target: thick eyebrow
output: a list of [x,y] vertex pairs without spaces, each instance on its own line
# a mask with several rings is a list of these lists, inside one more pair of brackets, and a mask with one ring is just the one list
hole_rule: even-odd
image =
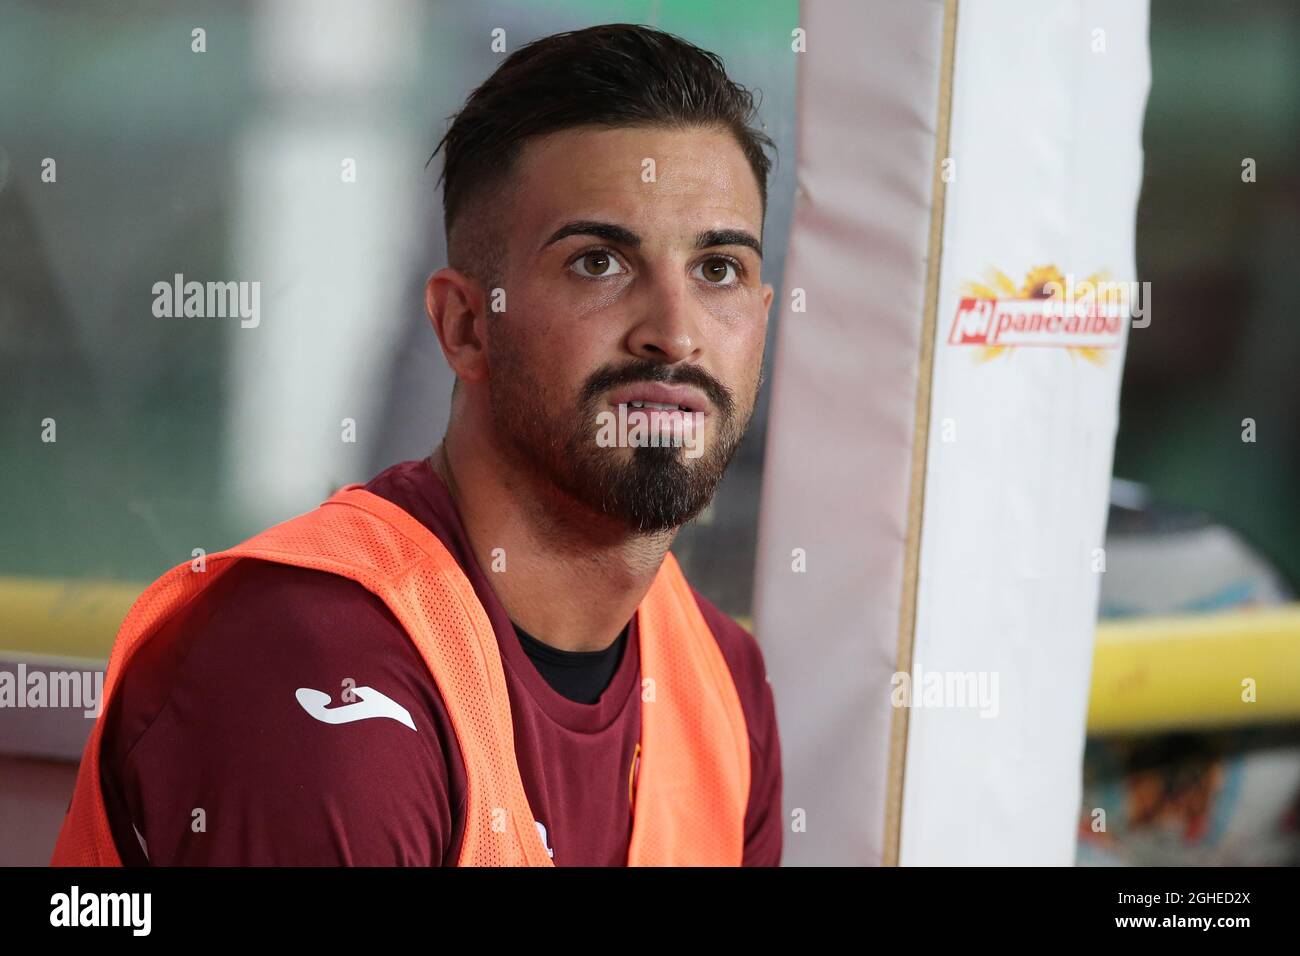
[[[591,220],[575,220],[562,225],[542,244],[542,249],[572,235],[589,235],[631,248],[639,247],[642,241],[640,236],[625,227],[613,223]],[[762,259],[762,243],[747,231],[734,229],[705,230],[696,237],[695,248],[702,250],[717,246],[738,245],[750,248]]]
[[716,246],[737,245],[750,248],[755,251],[761,260],[763,254],[761,242],[749,233],[742,230],[723,229],[721,230],[710,230],[699,234],[696,241],[696,248],[702,250]]
[[640,247],[641,237],[627,228],[612,223],[589,220],[577,220],[564,224],[558,229],[543,243],[541,248],[545,248],[565,238],[575,235],[589,235],[632,248]]

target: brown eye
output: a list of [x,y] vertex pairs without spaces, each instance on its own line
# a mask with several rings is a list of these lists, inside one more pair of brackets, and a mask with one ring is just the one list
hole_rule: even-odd
[[597,250],[585,254],[574,261],[570,268],[578,274],[588,278],[597,278],[620,274],[622,270],[617,260],[609,253]]
[[699,268],[700,277],[711,284],[724,285],[731,285],[738,281],[736,266],[727,258],[715,257],[702,262]]

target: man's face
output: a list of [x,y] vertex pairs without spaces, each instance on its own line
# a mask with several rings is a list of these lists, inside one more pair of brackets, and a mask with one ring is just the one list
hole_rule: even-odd
[[754,175],[735,139],[724,130],[583,127],[529,141],[516,166],[505,238],[505,312],[489,314],[487,324],[488,384],[493,425],[514,456],[597,513],[616,517],[637,533],[659,532],[682,525],[707,505],[752,416],[759,385],[772,286],[761,284],[761,253],[753,247],[762,237],[761,199]]

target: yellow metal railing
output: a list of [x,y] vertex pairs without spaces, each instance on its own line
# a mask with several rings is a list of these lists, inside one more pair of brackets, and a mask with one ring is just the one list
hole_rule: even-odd
[[46,657],[107,658],[118,629],[131,605],[147,585],[138,583],[102,582],[78,579],[51,579],[0,577],[0,653],[11,652]]
[[1300,603],[1281,606],[1182,617],[1148,618],[1100,623],[1097,632],[1090,697],[1088,730],[1099,733],[1150,729],[1224,726],[1300,719]]

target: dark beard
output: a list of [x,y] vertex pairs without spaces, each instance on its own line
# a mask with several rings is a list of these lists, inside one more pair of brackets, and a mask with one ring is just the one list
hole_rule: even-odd
[[[588,380],[574,406],[549,405],[539,383],[509,356],[494,356],[490,410],[495,428],[522,460],[570,497],[597,514],[615,519],[637,534],[653,534],[676,528],[697,517],[712,498],[742,438],[749,421],[739,422],[731,391],[706,372],[694,366],[670,367],[649,362],[633,362],[622,367],[601,369]],[[598,413],[609,410],[601,396],[613,388],[642,381],[692,385],[703,391],[714,405],[704,429],[704,451],[697,458],[687,458],[687,447],[645,446],[627,449],[602,447],[597,443]]]

